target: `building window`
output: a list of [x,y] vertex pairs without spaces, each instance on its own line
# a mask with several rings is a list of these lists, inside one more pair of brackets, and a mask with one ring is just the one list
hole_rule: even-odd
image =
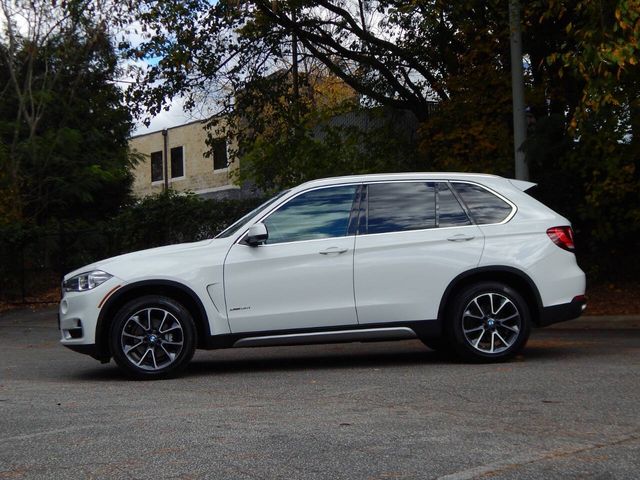
[[151,163],[151,178],[152,182],[163,181],[163,156],[161,151],[160,151],[150,153]]
[[184,150],[183,146],[179,146],[170,149],[171,167],[171,178],[177,178],[184,177]]
[[226,169],[228,166],[227,147],[226,140],[223,138],[214,140],[212,145],[213,151],[213,156],[214,170]]

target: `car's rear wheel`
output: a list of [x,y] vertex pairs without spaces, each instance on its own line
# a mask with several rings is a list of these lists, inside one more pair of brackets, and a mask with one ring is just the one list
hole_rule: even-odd
[[196,342],[196,331],[193,319],[188,310],[178,302],[168,297],[152,295],[133,300],[124,305],[116,314],[110,330],[110,346],[115,362],[130,376],[141,379],[165,378],[176,374],[184,369],[194,354]]
[[520,294],[512,288],[504,284],[495,282],[482,282],[467,287],[456,295],[449,311],[447,327],[448,336],[456,353],[466,360],[487,362],[508,360],[522,350],[530,334],[531,322],[529,309],[526,302]]

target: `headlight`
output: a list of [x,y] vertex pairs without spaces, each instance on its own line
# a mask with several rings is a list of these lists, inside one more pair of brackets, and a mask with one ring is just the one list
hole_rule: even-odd
[[112,275],[100,270],[96,270],[94,271],[88,272],[77,275],[63,282],[63,287],[66,292],[72,291],[76,292],[90,290],[100,285],[112,277]]

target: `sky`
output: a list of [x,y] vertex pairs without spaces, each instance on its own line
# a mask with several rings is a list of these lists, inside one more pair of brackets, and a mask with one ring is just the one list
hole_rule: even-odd
[[[201,118],[197,112],[188,112],[183,107],[185,98],[177,97],[170,102],[168,110],[162,110],[159,114],[152,118],[149,125],[145,125],[142,118],[136,121],[134,125],[133,136],[154,132],[164,129],[184,124]],[[145,38],[140,32],[143,30],[138,22],[133,22],[116,35],[118,42],[125,40],[133,46],[136,46],[143,42]],[[129,71],[128,67],[144,68],[148,66],[156,64],[160,58],[158,57],[134,61],[129,59],[123,62],[123,71],[129,73],[119,80],[121,85],[126,89],[126,86],[136,80]]]
[[183,108],[183,98],[176,98],[171,102],[171,106],[169,111],[164,110],[159,114],[151,119],[150,125],[146,126],[141,120],[136,122],[132,135],[139,135],[156,131],[190,122],[199,118],[195,117],[193,113],[186,112]]

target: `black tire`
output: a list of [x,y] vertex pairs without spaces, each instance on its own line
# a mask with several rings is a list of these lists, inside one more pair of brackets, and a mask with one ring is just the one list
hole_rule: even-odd
[[168,297],[156,295],[148,295],[128,302],[118,311],[111,325],[109,336],[109,343],[113,357],[119,367],[129,376],[138,379],[157,379],[175,376],[185,368],[193,356],[196,344],[196,328],[192,317],[188,310],[178,302]]
[[510,359],[523,349],[528,339],[531,328],[531,316],[527,303],[517,291],[507,285],[497,282],[481,282],[467,287],[460,291],[453,299],[448,310],[445,327],[447,337],[456,354],[464,360],[475,362],[498,362]]

